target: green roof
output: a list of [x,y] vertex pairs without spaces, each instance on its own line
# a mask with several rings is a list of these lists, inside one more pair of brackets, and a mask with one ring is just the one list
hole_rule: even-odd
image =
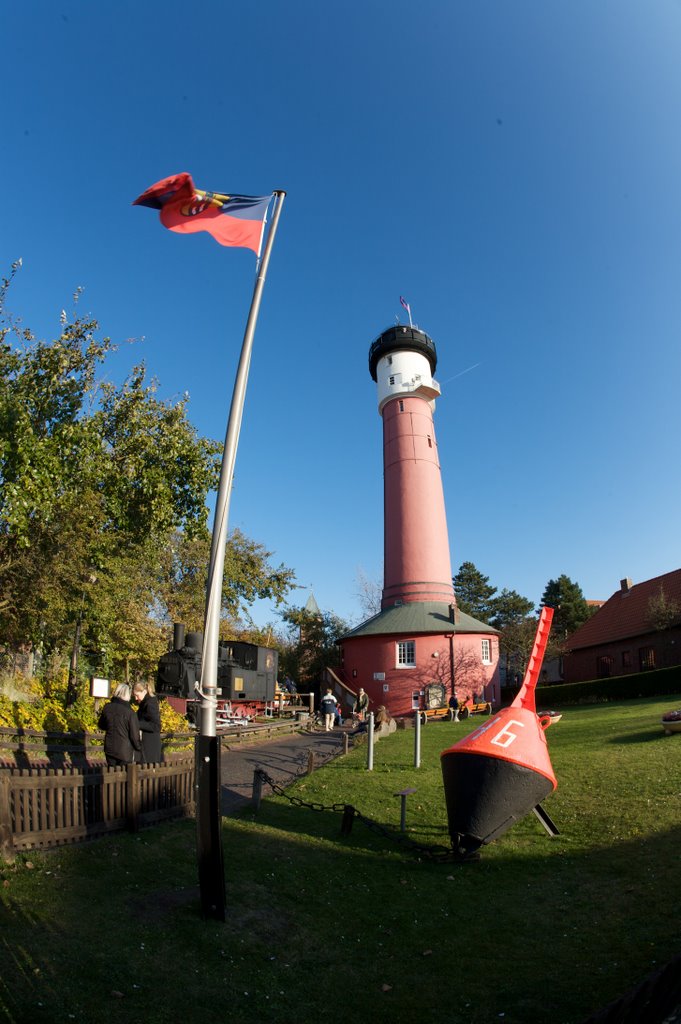
[[457,620],[454,625],[451,620],[450,605],[443,602],[406,602],[383,610],[338,639],[343,640],[364,636],[376,635],[407,634],[478,633],[495,634],[499,631],[463,612],[457,611]]

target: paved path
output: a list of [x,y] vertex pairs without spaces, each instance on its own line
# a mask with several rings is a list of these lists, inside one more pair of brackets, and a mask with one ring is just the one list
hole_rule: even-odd
[[284,786],[306,770],[310,749],[314,752],[317,765],[336,756],[342,747],[345,728],[338,728],[329,733],[321,731],[296,733],[277,740],[234,745],[230,750],[228,737],[223,740],[221,760],[221,811],[224,816],[251,802],[254,770],[260,766],[278,784]]

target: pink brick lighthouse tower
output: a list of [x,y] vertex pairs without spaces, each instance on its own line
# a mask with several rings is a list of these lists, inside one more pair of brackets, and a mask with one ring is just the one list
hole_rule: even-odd
[[498,698],[498,639],[496,630],[456,609],[444,497],[432,412],[441,387],[433,377],[437,363],[436,347],[429,336],[413,326],[397,325],[383,332],[369,348],[369,371],[377,386],[378,408],[383,424],[384,492],[384,582],[380,612],[341,638],[342,682],[355,693],[361,685],[368,693],[374,708],[382,704],[395,716],[408,714],[414,707],[441,706],[455,692],[460,699],[484,693],[486,699]]
[[371,376],[377,384],[379,412],[383,421],[384,472],[384,584],[381,608],[388,608],[400,602],[431,601],[452,603],[454,596],[445,506],[433,419],[435,400],[441,391],[433,376],[437,361],[434,343],[426,334],[412,327],[398,326],[383,333],[371,346],[369,360]]

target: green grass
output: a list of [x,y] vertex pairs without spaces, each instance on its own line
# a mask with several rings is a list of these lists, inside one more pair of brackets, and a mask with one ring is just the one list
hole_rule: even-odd
[[[480,862],[459,867],[418,858],[356,821],[350,837],[339,836],[340,815],[294,806],[283,796],[265,800],[257,817],[250,811],[223,823],[229,920],[223,924],[200,920],[192,821],[44,854],[32,854],[0,870],[0,1020],[58,1024],[171,1024],[207,1020],[249,1024],[358,1021],[451,1024],[576,1024],[681,951],[681,929],[676,908],[681,860],[681,735],[665,736],[659,724],[662,712],[681,705],[681,697],[571,708],[546,735],[559,788],[544,804],[562,833],[551,840],[532,814],[483,851]],[[365,771],[366,746],[301,780],[288,794],[327,805],[349,802],[370,818],[398,829],[400,788],[416,786],[406,811],[410,837],[421,843],[449,846],[438,755],[481,721],[464,723],[429,723],[422,731],[422,767],[413,769],[413,731],[399,732],[376,745],[373,773]]]

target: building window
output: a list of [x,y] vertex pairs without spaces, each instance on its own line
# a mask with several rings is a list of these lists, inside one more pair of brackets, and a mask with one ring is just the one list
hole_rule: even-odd
[[397,643],[397,668],[408,667],[415,667],[416,663],[415,654],[415,641],[401,641]]
[[482,662],[483,664],[488,665],[492,664],[491,649],[491,644],[490,639],[484,638],[481,640]]
[[608,678],[612,675],[613,659],[611,656],[602,656],[597,659],[597,677],[601,679]]
[[389,385],[392,386],[395,384],[395,376],[393,375],[392,374],[389,378]]
[[399,410],[400,412],[404,412],[404,403],[401,399],[399,402]]
[[632,666],[631,651],[629,650],[624,650],[621,655],[622,661],[622,668],[626,670],[630,670]]
[[430,436],[427,437],[428,447],[431,448],[432,448],[432,440]]
[[655,669],[655,649],[652,647],[644,647],[639,649],[639,659],[640,671],[646,671]]

